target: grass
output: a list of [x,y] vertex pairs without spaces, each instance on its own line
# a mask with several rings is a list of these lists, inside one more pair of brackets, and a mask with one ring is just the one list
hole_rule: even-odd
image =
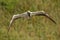
[[[60,0],[0,0],[0,40],[60,40]],[[58,24],[55,24],[48,19],[48,18],[40,16],[35,16],[37,17],[33,16],[30,20],[28,20],[22,18],[15,21],[12,26],[9,32],[6,31],[9,29],[7,29],[12,16],[15,14],[19,14],[24,12],[29,10],[32,11],[39,11],[43,10],[49,14],[56,22]]]

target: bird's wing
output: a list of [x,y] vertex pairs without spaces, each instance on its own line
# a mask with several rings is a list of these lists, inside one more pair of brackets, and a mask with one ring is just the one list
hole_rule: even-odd
[[47,14],[43,11],[39,11],[35,12],[31,12],[31,16],[35,15],[36,16],[44,16],[48,18],[53,22],[56,24],[56,22]]
[[51,20],[52,22],[56,24],[56,22],[47,14],[43,15],[45,16]]
[[[15,20],[19,18],[26,17],[28,16],[27,12],[25,12],[21,14],[13,15],[13,16],[10,22],[8,30],[10,30],[10,28],[12,24]],[[29,15],[30,15],[30,14],[29,13]]]
[[20,14],[16,14],[18,15],[13,15],[13,16],[10,22],[8,30],[9,31],[12,24],[15,20],[21,17]]

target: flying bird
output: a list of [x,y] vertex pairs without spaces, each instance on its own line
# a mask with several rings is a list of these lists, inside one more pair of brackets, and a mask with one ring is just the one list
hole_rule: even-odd
[[12,24],[16,19],[21,18],[25,18],[30,19],[30,17],[35,16],[44,16],[51,20],[52,22],[56,24],[56,23],[46,12],[42,11],[30,12],[32,11],[28,11],[20,14],[14,15],[13,16],[10,22],[8,30],[9,30]]

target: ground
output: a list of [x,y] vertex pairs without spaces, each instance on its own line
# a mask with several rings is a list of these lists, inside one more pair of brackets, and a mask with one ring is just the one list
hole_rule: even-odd
[[[0,40],[60,40],[60,0],[0,0]],[[11,19],[14,14],[18,14],[28,11],[28,10],[33,11],[42,11],[43,10],[44,11],[52,17],[50,18],[53,18],[56,22],[56,24],[55,24],[47,18],[43,16],[34,16],[31,18],[29,19],[31,20],[27,20],[22,18],[18,19],[13,23],[9,32],[8,31],[9,23]]]

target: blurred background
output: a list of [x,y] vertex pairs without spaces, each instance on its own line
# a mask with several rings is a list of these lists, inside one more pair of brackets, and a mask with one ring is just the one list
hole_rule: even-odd
[[[0,40],[60,40],[60,0],[0,0]],[[9,32],[8,33],[8,29],[9,23],[11,19],[14,14],[20,14],[29,10],[32,11],[42,11],[42,10],[48,13],[51,17],[52,18],[56,21],[57,24],[55,24],[47,18],[43,16],[34,16],[29,20],[24,19],[22,18],[18,19],[13,23]]]

